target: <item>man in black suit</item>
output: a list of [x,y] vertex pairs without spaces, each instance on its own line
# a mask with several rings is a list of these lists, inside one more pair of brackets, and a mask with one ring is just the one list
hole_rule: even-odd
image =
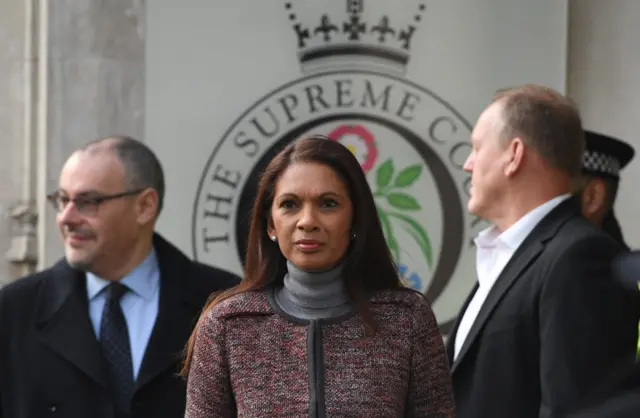
[[625,243],[621,229],[614,212],[614,206],[618,191],[621,171],[634,157],[635,151],[629,144],[613,137],[592,131],[585,131],[585,147],[583,158],[582,174],[577,179],[576,189],[580,197],[583,215],[592,223],[602,229],[616,240],[624,249],[629,250],[629,246]]
[[52,267],[19,280],[0,290],[0,418],[62,417],[66,418],[183,417],[185,405],[185,381],[178,376],[183,350],[202,308],[210,294],[236,285],[239,279],[231,274],[192,261],[153,230],[162,206],[164,194],[164,178],[161,166],[153,152],[142,143],[128,137],[112,137],[96,141],[77,151],[66,161],[60,176],[59,188],[48,197],[58,212],[57,222],[64,241],[65,257]]
[[570,101],[557,92],[541,86],[528,85],[500,92],[481,115],[472,133],[472,151],[464,167],[471,175],[469,212],[494,224],[476,238],[478,283],[467,300],[447,342],[457,409],[458,418],[504,418],[551,417],[571,405],[614,366],[622,361],[633,362],[638,319],[629,295],[611,280],[611,260],[622,251],[617,243],[581,216],[579,199],[571,195],[574,180],[581,170],[584,138],[580,116]]

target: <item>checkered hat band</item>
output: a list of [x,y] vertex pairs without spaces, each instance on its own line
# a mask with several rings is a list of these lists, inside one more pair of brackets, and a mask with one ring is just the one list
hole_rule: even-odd
[[616,176],[620,173],[621,168],[619,160],[611,156],[599,152],[591,151],[585,151],[583,155],[583,166],[586,171],[605,173]]

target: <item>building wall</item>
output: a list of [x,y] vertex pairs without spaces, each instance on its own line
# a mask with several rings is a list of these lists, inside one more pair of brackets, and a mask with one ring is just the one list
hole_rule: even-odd
[[636,147],[636,156],[622,174],[619,192],[615,209],[627,243],[633,248],[640,248],[640,190],[637,180],[640,176],[640,48],[637,43],[640,38],[640,1],[634,0],[570,0],[568,95],[578,101],[586,128],[617,136]]
[[[141,0],[4,0],[0,17],[0,150],[0,280],[0,285],[38,268],[46,267],[63,254],[55,225],[55,212],[47,205],[45,194],[56,188],[59,171],[72,150],[93,139],[115,133],[124,133],[143,138],[144,121],[145,27],[145,3]],[[25,213],[21,219],[12,220],[11,213]],[[36,212],[40,215],[36,222],[33,216]]]
[[23,272],[22,270],[7,262],[4,255],[10,248],[14,225],[10,215],[15,207],[23,198],[23,190],[25,186],[25,132],[25,89],[28,81],[25,77],[25,67],[30,60],[25,54],[25,35],[27,2],[20,0],[5,0],[2,5],[2,11],[0,15],[0,180],[0,286]]
[[[0,158],[0,285],[36,268],[46,267],[62,254],[54,222],[54,212],[45,205],[44,194],[55,187],[59,170],[72,149],[96,137],[116,133],[124,133],[144,138],[145,32],[145,2],[141,0],[4,0],[0,17]],[[616,135],[630,142],[640,150],[637,119],[640,112],[640,51],[637,47],[640,31],[637,20],[640,15],[640,2],[633,0],[570,0],[569,5],[569,20],[567,29],[569,37],[567,92],[580,103],[586,127]],[[635,179],[640,175],[640,163],[634,160],[624,173],[617,209],[628,242],[633,246],[640,246],[640,224],[635,217],[640,208],[640,196],[636,191]],[[30,228],[13,220],[10,215],[22,205],[26,214],[37,212],[40,216],[37,227],[38,243],[12,238],[30,234]],[[37,264],[28,262],[33,255],[38,257]],[[15,263],[9,262],[5,256],[8,251]]]
[[143,138],[144,121],[145,31],[145,3],[141,0],[57,0],[49,3],[48,19],[48,83],[46,87],[47,121],[46,147],[40,148],[39,178],[41,186],[37,196],[41,199],[40,212],[44,212],[39,224],[39,268],[46,267],[63,254],[54,221],[54,212],[42,203],[42,196],[57,187],[58,175],[69,154],[77,147],[99,137],[121,133]]

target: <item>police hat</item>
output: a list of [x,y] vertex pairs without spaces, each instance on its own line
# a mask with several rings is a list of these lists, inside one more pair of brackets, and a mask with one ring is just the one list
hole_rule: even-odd
[[603,134],[585,130],[585,139],[586,143],[583,158],[583,173],[601,177],[618,179],[621,169],[625,167],[631,160],[634,156],[635,152],[633,148],[628,144],[620,140]]

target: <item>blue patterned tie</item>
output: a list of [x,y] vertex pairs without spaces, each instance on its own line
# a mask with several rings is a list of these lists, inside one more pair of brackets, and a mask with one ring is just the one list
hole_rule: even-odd
[[107,289],[108,293],[101,320],[100,341],[107,368],[109,381],[118,413],[128,413],[135,386],[133,376],[133,371],[128,330],[124,315],[120,305],[120,299],[129,289],[124,285],[117,282],[112,282]]

